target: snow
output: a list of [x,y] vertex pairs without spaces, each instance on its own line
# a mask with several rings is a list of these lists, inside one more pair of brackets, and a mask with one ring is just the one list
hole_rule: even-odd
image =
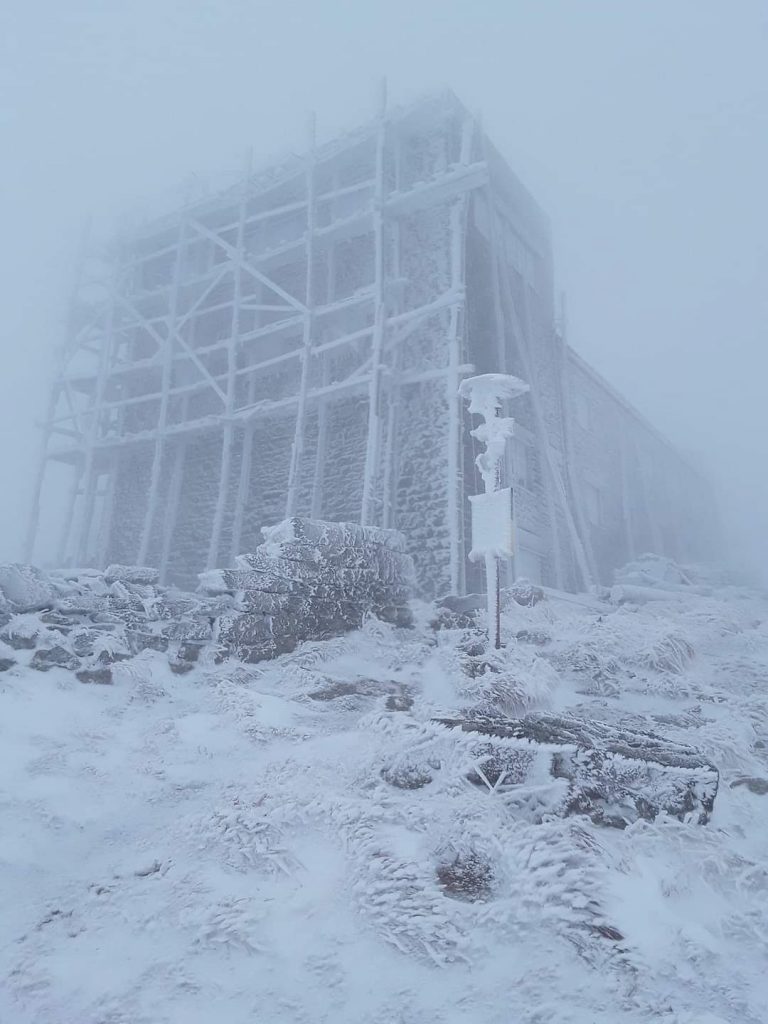
[[482,477],[486,491],[494,490],[497,485],[497,468],[504,455],[507,442],[514,434],[514,422],[513,418],[498,416],[503,400],[516,398],[530,390],[529,385],[517,378],[506,374],[491,373],[463,379],[458,390],[459,395],[467,400],[469,413],[482,416],[482,422],[469,433],[485,446],[485,450],[474,459]]
[[[255,1021],[356,1024],[613,1024],[617,1021],[690,1024],[765,1024],[768,1001],[768,798],[737,782],[768,775],[768,599],[732,587],[619,608],[595,599],[579,604],[552,596],[529,608],[512,604],[503,614],[504,651],[476,655],[477,636],[458,629],[431,630],[432,608],[418,607],[413,631],[369,620],[361,631],[252,666],[200,663],[185,676],[174,675],[162,653],[147,651],[114,666],[114,686],[81,685],[67,669],[30,670],[31,651],[13,650],[18,664],[0,674],[0,1021],[15,1024],[236,1024]],[[618,829],[596,826],[587,818],[544,815],[552,786],[540,764],[520,787],[470,785],[476,739],[432,722],[485,700],[516,714],[535,707],[653,732],[701,751],[722,773],[712,821],[705,826],[663,817]],[[437,867],[458,864],[490,869],[482,899],[451,898],[437,877]],[[423,774],[419,788],[402,788],[386,779],[412,779],[415,768]],[[484,656],[500,671],[472,675]]]

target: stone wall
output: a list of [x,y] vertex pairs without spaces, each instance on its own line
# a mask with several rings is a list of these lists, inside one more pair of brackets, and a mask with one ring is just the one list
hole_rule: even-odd
[[159,585],[158,569],[114,564],[103,570],[45,573],[29,565],[0,565],[0,672],[12,667],[19,659],[41,671],[59,667],[75,671],[82,683],[111,683],[113,665],[147,649],[166,652],[174,672],[188,672],[204,651],[210,660],[234,657],[252,663],[291,650],[304,640],[323,640],[359,628],[369,615],[398,626],[411,626],[409,603],[415,584],[413,561],[405,551],[404,538],[395,531],[293,518],[264,531],[266,540],[250,554],[238,557],[236,568],[203,572],[197,594]]

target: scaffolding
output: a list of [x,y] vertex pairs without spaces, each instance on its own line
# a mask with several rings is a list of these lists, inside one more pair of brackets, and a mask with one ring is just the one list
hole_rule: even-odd
[[513,372],[531,382],[531,396],[514,410],[534,468],[517,486],[519,531],[543,582],[576,589],[594,579],[594,559],[578,507],[578,485],[566,454],[568,447],[563,345],[554,327],[550,241],[546,218],[488,141],[480,124],[451,93],[392,110],[384,93],[372,123],[321,146],[311,122],[306,155],[260,172],[247,168],[240,184],[149,224],[115,245],[111,264],[96,279],[80,283],[51,396],[30,527],[27,559],[31,561],[46,475],[55,463],[70,477],[58,551],[59,564],[102,565],[111,560],[158,565],[162,580],[189,584],[203,568],[224,565],[259,542],[260,528],[294,513],[398,528],[408,536],[424,594],[470,590],[476,582],[469,578],[467,494],[477,491],[469,418],[457,395],[462,378],[475,372]]
[[[355,510],[361,523],[391,523],[395,421],[401,392],[427,382],[439,381],[451,412],[447,458],[455,481],[450,491],[450,581],[458,589],[461,577],[459,468],[458,383],[471,366],[462,365],[460,349],[464,295],[461,231],[468,193],[487,184],[487,167],[472,144],[473,118],[445,99],[388,114],[384,96],[374,124],[318,149],[312,128],[307,158],[260,175],[247,174],[241,186],[173,216],[124,243],[109,279],[88,283],[89,301],[76,300],[45,427],[46,447],[38,481],[29,545],[32,549],[45,470],[54,461],[70,466],[73,479],[59,547],[63,561],[103,563],[115,538],[115,492],[122,456],[132,449],[151,450],[149,479],[134,482],[143,489],[143,514],[132,561],[157,557],[163,578],[168,572],[188,439],[213,430],[221,433],[216,499],[204,561],[211,567],[239,552],[253,466],[254,423],[290,416],[293,424],[283,513],[322,512],[321,491],[330,406],[363,395],[367,406],[361,494]],[[398,269],[400,223],[440,206],[450,208],[450,279],[433,294],[413,301]],[[399,365],[398,352],[417,331],[443,324],[447,317],[444,365]],[[313,461],[311,509],[302,508],[301,481],[312,434]],[[282,383],[289,367],[297,385],[272,398],[263,383]],[[443,168],[435,174],[415,140],[428,140]],[[229,479],[237,456],[237,482],[234,502]],[[232,520],[225,551],[224,536],[230,503]]]

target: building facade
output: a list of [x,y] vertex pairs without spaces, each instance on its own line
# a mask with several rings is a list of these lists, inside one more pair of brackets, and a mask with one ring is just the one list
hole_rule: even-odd
[[705,517],[706,485],[669,444],[568,347],[555,325],[551,243],[547,219],[460,102],[450,93],[390,112],[383,106],[374,122],[288,162],[245,177],[239,185],[175,212],[120,240],[100,281],[85,281],[76,297],[51,399],[29,543],[52,488],[68,491],[57,556],[59,564],[102,565],[111,562],[155,564],[165,581],[191,586],[202,569],[227,565],[260,542],[260,529],[293,514],[398,528],[407,536],[425,597],[480,589],[481,569],[469,563],[469,495],[481,489],[468,413],[457,396],[460,382],[468,374],[505,371],[527,380],[532,389],[509,410],[518,425],[505,470],[515,495],[518,547],[513,573],[571,591],[610,578],[613,567],[646,550],[690,560],[706,554],[713,526]]

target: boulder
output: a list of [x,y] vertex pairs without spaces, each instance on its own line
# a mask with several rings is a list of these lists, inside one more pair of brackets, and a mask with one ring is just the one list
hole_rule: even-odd
[[504,589],[504,596],[510,598],[519,605],[524,606],[534,606],[545,599],[545,595],[543,590],[526,579],[518,579],[508,588]]
[[1,637],[5,644],[15,650],[34,650],[37,645],[37,641],[42,628],[38,618],[31,616],[21,616],[13,618],[3,627]]
[[110,585],[118,582],[124,584],[146,586],[152,586],[157,584],[159,580],[159,570],[153,567],[112,564],[104,572],[104,581]]
[[200,575],[199,591],[210,599],[230,598],[233,607],[218,618],[217,643],[236,657],[256,661],[293,648],[300,640],[325,639],[359,628],[370,613],[400,628],[413,625],[408,603],[414,588],[413,560],[405,552],[405,541],[398,532],[353,524],[321,522],[295,517],[262,531],[266,541],[253,552],[237,556],[234,568],[211,570]]
[[380,775],[387,783],[396,788],[407,790],[414,790],[422,788],[433,781],[433,774],[429,766],[416,763],[397,762],[381,769]]
[[17,563],[0,564],[0,592],[11,609],[18,613],[37,611],[52,608],[56,601],[57,591],[51,579],[34,566]]
[[374,607],[374,611],[377,618],[398,628],[411,629],[414,623],[412,610],[408,605],[390,606],[383,605]]
[[437,879],[445,895],[451,898],[468,902],[484,902],[490,899],[493,893],[495,873],[492,863],[477,851],[471,850],[467,852],[457,853],[452,859],[438,866],[436,870]]
[[85,684],[108,685],[112,685],[113,681],[112,670],[108,667],[102,667],[100,668],[83,669],[76,672],[76,677],[80,682]]
[[61,645],[55,645],[48,648],[41,648],[36,651],[30,662],[30,667],[39,671],[48,671],[53,668],[63,668],[71,670],[77,669],[80,664],[79,659],[71,652]]
[[757,777],[743,777],[735,780],[731,784],[731,788],[744,787],[750,792],[756,795],[768,795],[768,779]]

